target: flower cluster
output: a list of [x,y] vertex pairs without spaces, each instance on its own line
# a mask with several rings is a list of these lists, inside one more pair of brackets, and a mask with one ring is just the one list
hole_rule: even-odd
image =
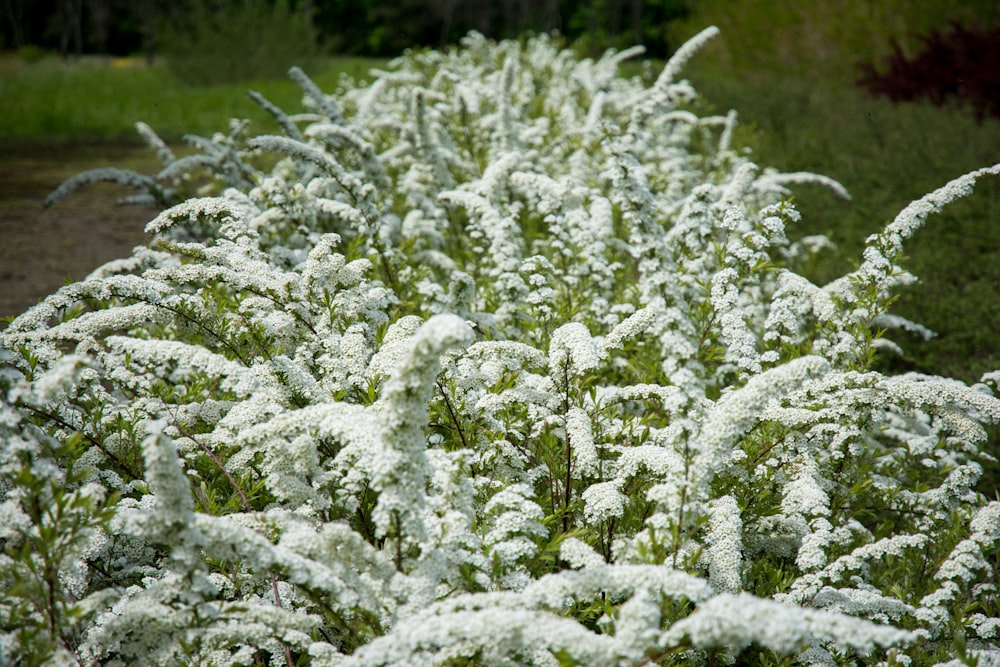
[[[150,244],[47,297],[0,332],[0,662],[105,665],[507,665],[774,664],[933,664],[997,653],[1000,505],[986,500],[980,481],[994,466],[986,426],[1000,422],[996,372],[973,387],[946,378],[883,374],[873,362],[893,345],[881,336],[886,322],[923,330],[886,311],[900,282],[903,244],[928,217],[1000,165],[973,172],[916,202],[869,242],[857,271],[822,287],[797,272],[821,239],[790,242],[785,229],[799,220],[786,189],[807,180],[844,190],[829,178],[761,169],[731,145],[737,115],[706,116],[681,66],[718,31],[709,28],[683,47],[657,76],[620,77],[618,67],[641,48],[583,60],[545,36],[495,43],[472,33],[457,50],[412,53],[328,96],[296,69],[307,113],[289,116],[259,96],[283,134],[249,137],[244,124],[197,146],[202,152],[179,159],[144,125],[141,129],[166,166],[155,178],[106,170],[70,180],[53,200],[96,178],[122,179],[165,208],[149,224]],[[216,176],[196,197],[179,202],[176,186],[206,167]]]

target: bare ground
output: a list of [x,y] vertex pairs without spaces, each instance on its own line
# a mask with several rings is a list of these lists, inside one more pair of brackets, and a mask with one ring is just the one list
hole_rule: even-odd
[[[82,279],[104,262],[130,255],[133,248],[145,241],[144,226],[156,213],[148,208],[116,205],[117,199],[131,193],[120,186],[101,184],[86,188],[48,209],[43,208],[43,199],[65,179],[85,169],[106,166],[128,167],[149,174],[158,166],[150,149],[129,144],[96,144],[50,145],[34,143],[17,145],[0,145],[0,318],[19,314],[64,284]],[[2,319],[0,329],[8,322]]]

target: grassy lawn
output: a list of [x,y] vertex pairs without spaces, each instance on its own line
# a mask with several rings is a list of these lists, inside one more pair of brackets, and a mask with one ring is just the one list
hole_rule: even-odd
[[[208,135],[226,129],[230,118],[250,118],[258,128],[269,127],[257,123],[273,122],[247,95],[248,88],[259,91],[280,107],[293,111],[300,109],[301,89],[291,80],[268,80],[202,87],[185,86],[160,65],[149,66],[141,59],[86,58],[67,64],[52,56],[29,64],[12,55],[0,56],[0,142],[61,141],[85,139],[136,138],[134,123],[145,121],[167,141],[175,141],[186,134]],[[334,90],[341,73],[362,79],[371,67],[382,65],[383,61],[354,58],[331,58],[312,75],[323,90]]]

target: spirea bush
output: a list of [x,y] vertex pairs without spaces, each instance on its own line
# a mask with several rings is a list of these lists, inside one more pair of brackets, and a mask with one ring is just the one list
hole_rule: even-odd
[[694,89],[678,76],[685,61],[718,31],[709,28],[680,49],[657,76],[622,78],[616,68],[638,48],[581,61],[546,37],[494,43],[472,34],[454,51],[409,54],[367,83],[324,95],[298,71],[307,113],[291,117],[272,107],[284,134],[248,137],[245,131],[200,141],[201,154],[178,159],[154,140],[167,166],[155,177],[103,172],[74,180],[60,194],[93,178],[121,178],[163,204],[189,167],[211,165],[218,178],[149,222],[150,244],[46,298],[3,330],[0,603],[3,655],[8,664],[409,666],[434,665],[966,664],[1000,657],[997,571],[1000,507],[976,486],[992,458],[985,426],[1000,421],[999,371],[972,387],[948,378],[880,373],[878,359],[898,349],[885,332],[918,327],[889,313],[895,288],[914,279],[900,265],[905,244],[928,217],[1000,165],[967,174],[913,203],[869,241],[855,271],[821,287],[799,273],[825,239],[789,240],[785,230],[798,219],[787,188],[810,180],[845,192],[829,178],[760,168],[731,145],[737,116],[699,116]]

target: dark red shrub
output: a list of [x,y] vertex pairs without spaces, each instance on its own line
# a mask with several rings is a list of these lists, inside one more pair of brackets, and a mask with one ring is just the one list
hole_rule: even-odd
[[926,98],[937,104],[956,98],[970,103],[981,121],[986,115],[1000,117],[1000,26],[989,29],[972,29],[953,24],[949,32],[937,31],[923,38],[924,48],[911,59],[907,59],[896,44],[885,73],[880,73],[872,63],[861,64],[862,76],[857,83],[872,93],[885,95],[894,101],[905,101]]

